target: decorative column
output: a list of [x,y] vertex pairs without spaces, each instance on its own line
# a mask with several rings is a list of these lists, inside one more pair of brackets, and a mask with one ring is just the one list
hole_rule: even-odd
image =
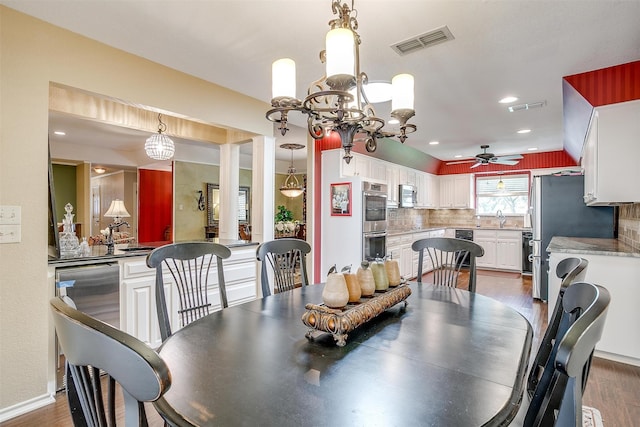
[[[252,241],[261,243],[266,241],[270,241],[274,239],[274,216],[275,162],[275,138],[267,136],[260,136],[252,138],[253,144],[252,151],[253,155],[252,164],[251,218],[252,232]],[[258,294],[261,294],[261,281],[259,263],[256,264],[257,290]],[[271,278],[269,283],[273,282]]]
[[220,146],[220,171],[219,184],[220,206],[224,208],[219,210],[219,238],[236,240],[239,239],[238,220],[239,169],[239,145],[235,144],[225,144]]

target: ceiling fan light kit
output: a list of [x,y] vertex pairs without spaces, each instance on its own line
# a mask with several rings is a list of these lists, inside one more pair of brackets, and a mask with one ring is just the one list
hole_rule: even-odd
[[307,125],[309,133],[314,139],[320,139],[334,131],[340,135],[345,160],[348,164],[352,157],[351,151],[356,135],[362,136],[367,151],[372,152],[377,149],[377,139],[384,137],[396,137],[404,143],[408,134],[416,131],[416,125],[407,123],[414,114],[414,80],[411,74],[399,74],[392,79],[392,105],[391,118],[398,120],[398,130],[383,130],[386,123],[384,119],[377,117],[374,109],[366,95],[367,75],[360,71],[359,47],[361,40],[358,32],[357,10],[345,4],[341,5],[339,0],[332,0],[332,13],[339,16],[329,22],[330,28],[325,40],[325,50],[320,53],[321,62],[325,63],[326,75],[309,85],[306,98],[302,101],[296,98],[295,62],[288,58],[275,61],[272,66],[272,108],[266,114],[267,119],[277,124],[283,137],[288,130],[288,112],[297,111],[307,115]]

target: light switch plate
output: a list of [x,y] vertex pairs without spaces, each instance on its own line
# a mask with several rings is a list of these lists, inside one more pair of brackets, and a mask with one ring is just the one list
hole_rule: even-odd
[[21,224],[21,206],[10,206],[4,205],[0,207],[0,224],[9,225]]
[[21,228],[19,224],[14,224],[10,225],[4,224],[0,224],[0,244],[11,243],[19,243],[21,240]]

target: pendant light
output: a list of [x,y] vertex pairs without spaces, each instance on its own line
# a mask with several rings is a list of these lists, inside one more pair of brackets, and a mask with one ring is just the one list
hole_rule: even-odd
[[158,128],[158,133],[154,134],[147,139],[145,145],[145,150],[148,157],[155,160],[168,160],[173,157],[175,150],[174,142],[162,132],[166,132],[166,124],[163,123],[161,119],[161,114],[158,114],[158,119],[159,123]]
[[288,174],[285,180],[280,188],[280,192],[284,195],[288,197],[294,198],[299,196],[303,194],[304,188],[300,184],[298,180],[295,175],[296,170],[293,164],[293,150],[301,149],[305,147],[303,144],[289,143],[280,145],[281,148],[287,149],[291,149],[291,162],[287,172]]
[[496,189],[499,191],[503,191],[505,188],[505,184],[502,179],[501,177],[498,183],[497,182]]

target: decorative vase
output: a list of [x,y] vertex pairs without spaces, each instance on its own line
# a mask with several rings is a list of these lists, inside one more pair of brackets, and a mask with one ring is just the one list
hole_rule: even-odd
[[341,308],[345,306],[349,300],[349,294],[343,273],[329,273],[322,294],[323,301],[326,306],[332,308]]
[[361,295],[366,297],[371,296],[375,293],[375,284],[374,277],[372,271],[369,267],[369,262],[363,261],[358,269],[356,274],[361,291]]
[[389,286],[389,282],[384,264],[384,262],[380,259],[376,259],[371,266],[373,274],[375,285],[375,291],[383,291],[387,290]]
[[348,292],[349,296],[348,302],[356,303],[360,300],[362,293],[360,285],[358,281],[357,275],[354,273],[347,272],[343,274],[345,279]]
[[384,261],[385,268],[387,275],[390,288],[397,286],[401,283],[401,277],[399,268],[398,261],[394,259],[388,259]]

